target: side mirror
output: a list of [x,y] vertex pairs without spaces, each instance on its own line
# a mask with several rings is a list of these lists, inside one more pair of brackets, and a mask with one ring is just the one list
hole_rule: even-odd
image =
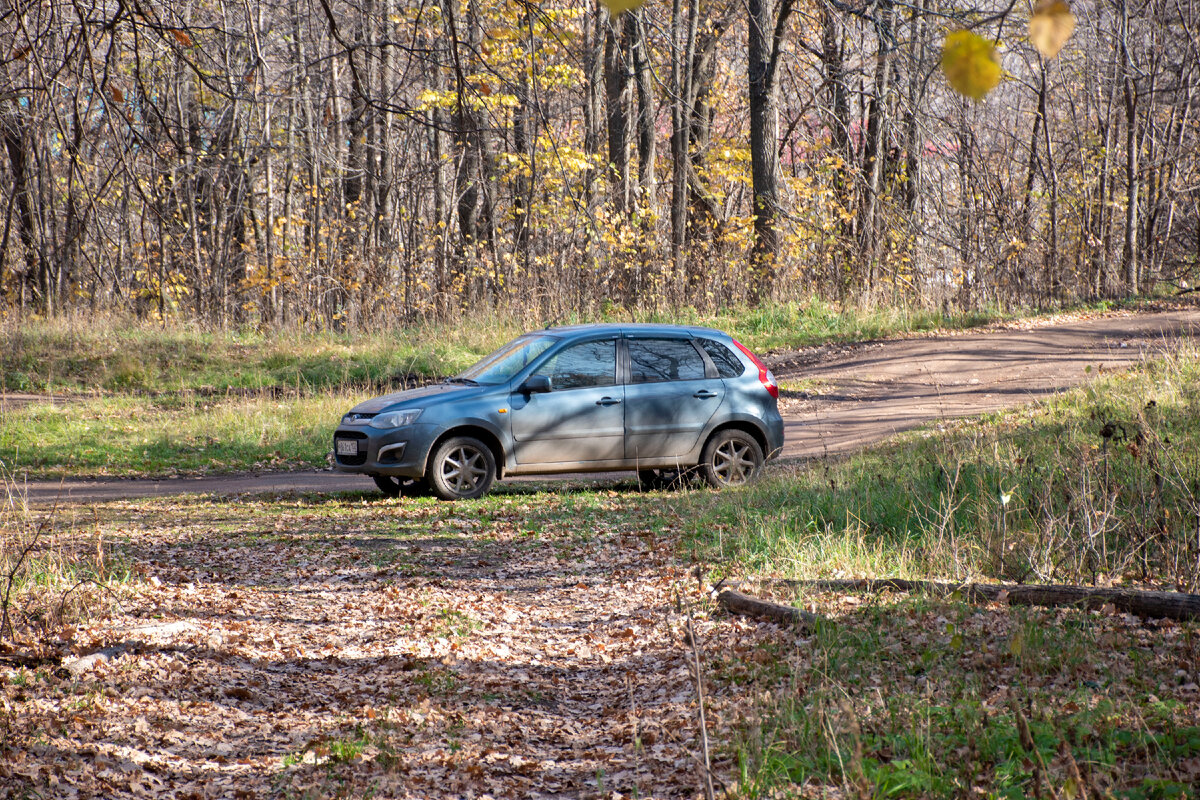
[[519,391],[525,394],[529,395],[537,393],[547,393],[551,391],[551,380],[549,376],[543,375],[532,375],[520,386]]

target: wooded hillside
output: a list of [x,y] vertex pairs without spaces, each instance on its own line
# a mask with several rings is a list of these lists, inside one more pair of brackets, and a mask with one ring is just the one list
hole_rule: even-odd
[[[939,0],[655,0],[613,19],[603,5],[567,0],[261,0],[4,0],[0,14],[0,307],[11,311],[110,308],[224,324],[256,323],[324,326],[447,316],[468,305],[549,316],[621,306],[716,305],[813,296],[882,298],[968,306],[1129,295],[1165,280],[1183,288],[1195,279],[1200,238],[1200,139],[1195,118],[1200,76],[1200,4],[1195,0],[1074,0],[1077,28],[1059,55],[1047,60],[1027,41],[1027,2]],[[951,91],[939,67],[945,35],[963,27],[999,44],[1005,78],[979,103]]]

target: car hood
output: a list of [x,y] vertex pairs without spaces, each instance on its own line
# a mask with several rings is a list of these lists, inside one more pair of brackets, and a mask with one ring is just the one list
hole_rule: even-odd
[[462,384],[440,383],[388,394],[367,400],[355,406],[349,413],[361,413],[376,414],[397,405],[421,405],[413,401],[430,400],[442,402],[471,398],[495,387],[487,386],[474,386]]

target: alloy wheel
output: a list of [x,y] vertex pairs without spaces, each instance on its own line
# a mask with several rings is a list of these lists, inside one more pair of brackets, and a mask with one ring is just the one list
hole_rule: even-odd
[[480,440],[467,436],[460,436],[441,442],[427,465],[427,482],[435,494],[443,500],[454,500],[478,498],[489,490],[497,475],[496,463],[491,450]]
[[483,455],[478,449],[465,444],[454,449],[444,457],[441,466],[443,480],[459,494],[468,494],[474,491],[488,472]]
[[737,429],[726,429],[717,433],[705,446],[700,467],[701,473],[708,484],[715,488],[720,488],[744,485],[757,477],[764,463],[762,448],[754,438],[745,432]]

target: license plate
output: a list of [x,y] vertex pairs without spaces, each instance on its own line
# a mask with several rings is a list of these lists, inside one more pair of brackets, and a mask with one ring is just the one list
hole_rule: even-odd
[[336,443],[336,451],[338,455],[349,456],[354,456],[358,454],[358,444],[357,440],[349,439],[339,439]]

